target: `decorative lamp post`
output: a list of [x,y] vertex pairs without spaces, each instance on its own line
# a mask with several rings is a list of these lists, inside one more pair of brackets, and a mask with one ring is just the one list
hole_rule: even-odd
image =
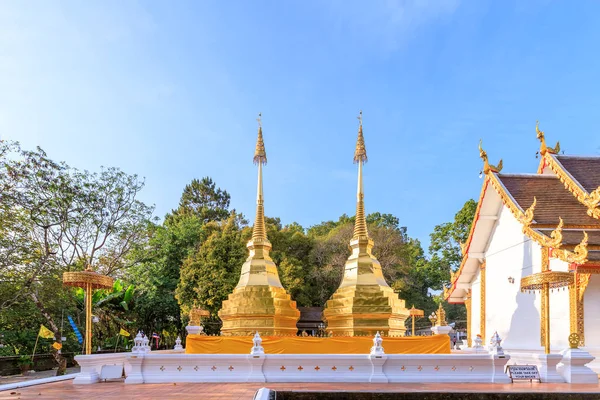
[[419,309],[415,309],[414,304],[410,310],[409,309],[409,314],[412,318],[412,336],[415,336],[415,319],[418,318],[424,317],[424,311]]
[[65,272],[63,275],[63,284],[66,286],[80,287],[85,290],[85,311],[86,315],[85,332],[85,354],[91,354],[92,350],[92,295],[94,289],[112,288],[113,284],[113,280],[111,277],[94,272],[89,264],[84,271]]
[[520,286],[521,292],[541,290],[542,296],[542,300],[544,312],[544,326],[545,334],[544,341],[545,353],[550,355],[550,310],[549,295],[550,289],[558,289],[567,287],[573,284],[574,280],[573,274],[569,272],[554,271],[548,270],[537,273],[522,278]]

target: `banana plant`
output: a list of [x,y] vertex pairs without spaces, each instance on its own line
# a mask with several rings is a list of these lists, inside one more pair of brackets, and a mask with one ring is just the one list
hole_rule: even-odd
[[[127,319],[130,309],[133,304],[133,297],[135,290],[134,285],[125,286],[121,280],[118,279],[114,281],[112,289],[108,290],[98,290],[93,293],[92,298],[92,313],[98,317],[98,323],[94,327],[94,336],[102,341],[109,338],[113,338],[117,335],[121,328],[125,328],[133,323]],[[81,310],[83,311],[85,302],[85,291],[78,287],[75,292],[76,298]]]

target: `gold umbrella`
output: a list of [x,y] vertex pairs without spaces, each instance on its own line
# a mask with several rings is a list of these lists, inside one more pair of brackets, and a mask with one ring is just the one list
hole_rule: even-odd
[[420,318],[424,316],[424,311],[419,309],[415,309],[414,304],[410,310],[409,309],[409,314],[412,318],[412,336],[416,335],[415,334],[415,320],[416,318]]
[[85,290],[85,310],[86,314],[85,333],[85,354],[91,354],[92,344],[92,294],[94,289],[111,288],[113,285],[113,280],[111,277],[94,272],[89,264],[84,271],[66,272],[63,275],[63,284],[66,286],[80,287]]
[[549,293],[550,289],[557,289],[569,286],[574,282],[573,273],[547,270],[542,272],[533,274],[522,278],[520,287],[522,292],[541,290],[542,294],[542,301],[545,307],[543,307],[544,311],[545,324],[544,328],[546,333],[544,340],[545,353],[550,354],[550,312]]

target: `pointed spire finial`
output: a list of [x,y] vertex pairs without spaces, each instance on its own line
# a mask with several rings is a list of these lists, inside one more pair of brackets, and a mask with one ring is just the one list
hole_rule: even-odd
[[253,227],[252,241],[255,243],[260,243],[267,240],[266,233],[266,229],[264,215],[264,202],[263,195],[262,172],[262,166],[267,163],[267,159],[262,133],[262,127],[261,114],[260,112],[257,119],[258,123],[258,136],[253,160],[255,164],[258,164],[258,176],[257,195],[256,210],[255,223]]
[[362,171],[363,163],[367,161],[367,157],[363,134],[362,127],[362,110],[357,118],[359,121],[359,129],[357,142],[354,157],[354,162],[359,164],[358,169],[357,201],[354,231],[353,232],[353,239],[368,238],[368,234],[364,204],[363,180]]
[[264,165],[267,163],[267,159],[266,152],[263,139],[262,130],[262,115],[260,112],[257,119],[258,125],[258,135],[253,160],[254,164],[260,164]]
[[362,161],[363,163],[368,161],[364,140],[362,124],[362,109],[357,118],[359,121],[359,128],[357,141],[354,156],[354,164]]

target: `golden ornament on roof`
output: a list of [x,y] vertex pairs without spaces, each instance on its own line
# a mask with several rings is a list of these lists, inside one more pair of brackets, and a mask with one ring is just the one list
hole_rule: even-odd
[[487,153],[483,150],[482,145],[482,141],[480,138],[479,147],[480,157],[483,161],[484,162],[483,173],[487,175],[489,172],[500,173],[503,167],[503,163],[502,158],[499,162],[497,166],[489,164]]
[[583,238],[581,242],[574,248],[573,252],[567,256],[567,261],[570,263],[579,264],[583,264],[587,261],[588,251],[587,244],[588,246],[588,235],[585,230],[583,233]]
[[558,154],[560,151],[560,144],[561,143],[557,142],[555,147],[553,148],[548,147],[546,144],[544,132],[539,129],[539,121],[536,121],[536,135],[537,137],[540,141],[540,148],[539,153],[543,156],[547,153],[554,154]]

